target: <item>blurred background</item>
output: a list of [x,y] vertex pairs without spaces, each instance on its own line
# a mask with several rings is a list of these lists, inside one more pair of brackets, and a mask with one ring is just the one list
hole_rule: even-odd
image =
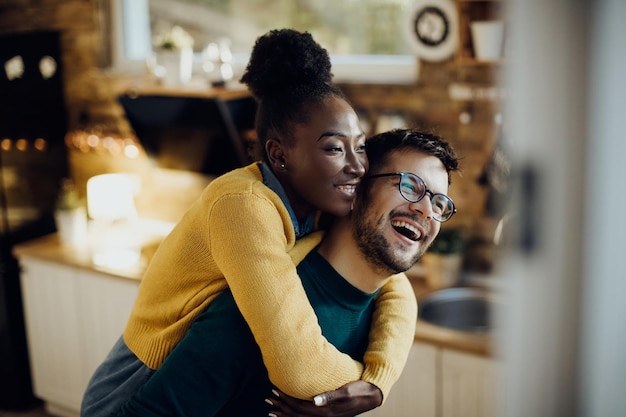
[[[367,134],[404,126],[419,127],[448,139],[462,157],[462,175],[453,178],[450,194],[459,210],[425,257],[409,274],[422,308],[410,361],[386,408],[373,411],[370,416],[625,416],[626,400],[621,390],[626,380],[626,308],[619,298],[626,290],[626,264],[622,236],[626,235],[624,181],[626,86],[625,3],[621,1],[554,0],[549,2],[514,0],[273,0],[5,0],[0,7],[0,197],[1,206],[0,373],[0,410],[29,410],[37,406],[54,415],[76,416],[86,380],[122,330],[144,266],[159,241],[200,192],[217,175],[260,158],[253,127],[255,102],[238,82],[255,39],[270,29],[288,27],[309,31],[330,52],[335,79],[358,111]],[[94,239],[102,220],[128,225],[134,217],[141,219],[137,259],[124,267],[96,264]],[[104,174],[125,174],[133,196],[121,218],[100,218],[88,209],[88,180]],[[73,234],[62,240],[60,213],[69,211]],[[75,294],[89,287],[91,309]],[[453,312],[451,321],[443,320],[437,311]]]

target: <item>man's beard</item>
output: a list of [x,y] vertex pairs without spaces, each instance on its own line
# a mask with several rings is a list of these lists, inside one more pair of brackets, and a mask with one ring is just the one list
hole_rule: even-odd
[[352,215],[354,223],[354,236],[358,247],[369,263],[377,269],[386,274],[393,274],[406,271],[416,264],[425,251],[425,248],[411,256],[407,256],[401,249],[394,249],[384,236],[381,230],[386,219],[381,218],[376,221],[370,221],[364,209],[367,205],[357,205]]

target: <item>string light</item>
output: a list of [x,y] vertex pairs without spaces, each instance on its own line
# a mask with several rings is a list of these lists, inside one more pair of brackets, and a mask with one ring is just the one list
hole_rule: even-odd
[[38,150],[39,151],[45,151],[47,147],[47,143],[45,139],[41,138],[37,138],[34,142],[34,148]]
[[21,138],[17,140],[15,144],[16,149],[20,151],[26,151],[28,148],[28,141],[26,140],[27,139]]
[[40,152],[46,151],[48,147],[48,143],[45,139],[40,137],[36,139],[32,142],[25,138],[13,139],[4,137],[0,142],[0,149],[5,152],[10,152],[8,151],[15,150],[21,152],[26,152],[30,148]]
[[143,153],[143,149],[136,138],[131,135],[126,135],[107,133],[95,129],[90,131],[82,130],[74,130],[67,133],[65,139],[66,144],[69,149],[76,150],[82,153],[86,153],[107,154],[113,156],[124,156],[130,159],[136,159]]

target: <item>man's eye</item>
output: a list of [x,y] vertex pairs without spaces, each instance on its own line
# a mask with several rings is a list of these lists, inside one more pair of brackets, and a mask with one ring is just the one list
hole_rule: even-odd
[[431,202],[435,211],[439,213],[443,213],[444,211],[448,209],[448,201],[443,197],[440,195],[435,195],[431,200]]
[[401,183],[401,187],[404,191],[409,193],[414,194],[416,193],[416,187],[413,185],[409,183]]

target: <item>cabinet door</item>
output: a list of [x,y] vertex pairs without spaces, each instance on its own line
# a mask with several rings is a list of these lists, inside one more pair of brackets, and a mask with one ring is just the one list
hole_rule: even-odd
[[53,263],[32,259],[22,260],[21,280],[32,377],[35,394],[47,403],[48,409],[54,409],[61,415],[77,415],[87,383],[98,365],[103,361],[116,340],[120,337],[137,294],[139,282],[86,271]]
[[441,353],[441,417],[490,417],[495,415],[496,362],[489,358],[443,349]]
[[36,396],[45,400],[54,399],[55,404],[74,410],[79,405],[84,388],[83,372],[81,366],[84,359],[84,353],[80,328],[81,313],[76,302],[78,296],[78,274],[75,269],[37,260],[30,260],[22,262],[21,284],[33,387]]
[[81,271],[78,286],[78,308],[81,313],[80,332],[84,350],[81,379],[85,388],[92,374],[108,354],[113,345],[120,337],[126,325],[131,310],[138,292],[139,281],[113,277],[95,272]]
[[438,349],[432,345],[420,343],[414,343],[404,370],[398,381],[392,389],[384,405],[361,415],[369,417],[434,417],[436,413],[436,370]]

